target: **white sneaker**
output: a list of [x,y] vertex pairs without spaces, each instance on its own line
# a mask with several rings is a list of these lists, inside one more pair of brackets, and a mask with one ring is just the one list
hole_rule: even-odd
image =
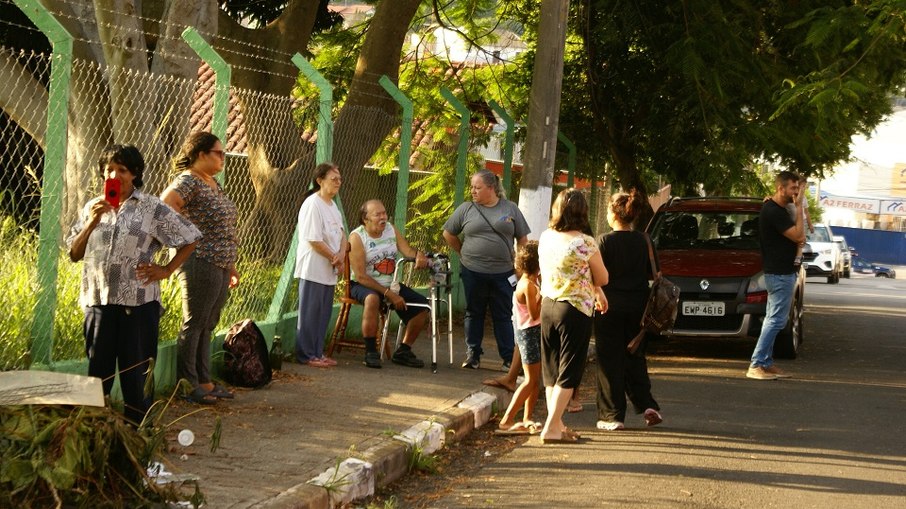
[[597,429],[607,431],[612,431],[621,430],[625,428],[623,422],[617,421],[608,421],[598,420],[596,424]]

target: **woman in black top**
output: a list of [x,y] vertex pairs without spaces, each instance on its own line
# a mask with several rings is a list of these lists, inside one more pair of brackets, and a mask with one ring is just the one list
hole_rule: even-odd
[[641,330],[640,324],[649,292],[648,280],[652,278],[645,233],[630,230],[631,225],[644,208],[642,198],[633,190],[631,194],[621,193],[615,194],[610,201],[607,219],[613,231],[600,237],[599,248],[610,277],[608,284],[603,288],[610,306],[606,314],[596,313],[594,324],[598,372],[597,410],[598,414],[597,429],[609,431],[623,429],[627,407],[627,395],[637,413],[643,414],[647,425],[652,426],[662,421],[658,405],[651,393],[651,385],[644,353],[645,341],[633,355],[627,351],[627,345]]

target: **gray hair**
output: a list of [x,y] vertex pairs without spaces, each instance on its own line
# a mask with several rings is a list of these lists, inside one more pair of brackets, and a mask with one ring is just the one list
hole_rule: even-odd
[[506,199],[506,194],[503,188],[499,177],[494,173],[489,170],[484,169],[477,172],[472,176],[479,176],[485,185],[493,188],[497,197],[502,199]]

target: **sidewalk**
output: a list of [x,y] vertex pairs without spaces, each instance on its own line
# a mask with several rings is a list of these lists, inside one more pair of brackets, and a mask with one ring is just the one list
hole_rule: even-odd
[[[260,390],[237,390],[236,400],[219,402],[215,407],[199,407],[180,401],[167,413],[171,420],[200,408],[212,408],[186,417],[171,427],[168,437],[168,469],[177,474],[196,474],[209,508],[330,508],[329,495],[335,504],[361,497],[406,475],[408,458],[406,442],[393,436],[404,432],[428,454],[441,445],[441,440],[456,441],[488,420],[493,409],[503,409],[509,403],[509,392],[482,386],[481,380],[503,374],[492,331],[485,332],[482,370],[468,370],[459,368],[465,355],[462,329],[454,329],[454,363],[450,365],[446,335],[438,345],[438,373],[430,371],[431,341],[423,333],[413,349],[427,365],[421,369],[402,367],[385,360],[383,369],[369,369],[362,365],[362,350],[345,349],[336,356],[337,368],[321,369],[285,362],[270,385]],[[210,452],[211,435],[217,415],[222,419],[222,434],[218,450]],[[195,434],[195,442],[186,448],[178,444],[175,434],[187,428]],[[307,483],[321,474],[323,487]],[[335,470],[344,461],[340,474]]]

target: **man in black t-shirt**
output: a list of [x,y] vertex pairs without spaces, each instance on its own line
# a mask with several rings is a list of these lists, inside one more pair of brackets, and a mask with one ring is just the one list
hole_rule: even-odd
[[803,225],[803,212],[797,207],[799,191],[799,176],[793,172],[781,171],[775,179],[775,192],[763,205],[759,218],[759,230],[765,282],[768,293],[766,313],[759,338],[755,347],[746,376],[757,380],[772,380],[789,376],[773,364],[773,347],[777,335],[787,322],[798,272],[795,260],[798,245],[805,242],[805,235]]

